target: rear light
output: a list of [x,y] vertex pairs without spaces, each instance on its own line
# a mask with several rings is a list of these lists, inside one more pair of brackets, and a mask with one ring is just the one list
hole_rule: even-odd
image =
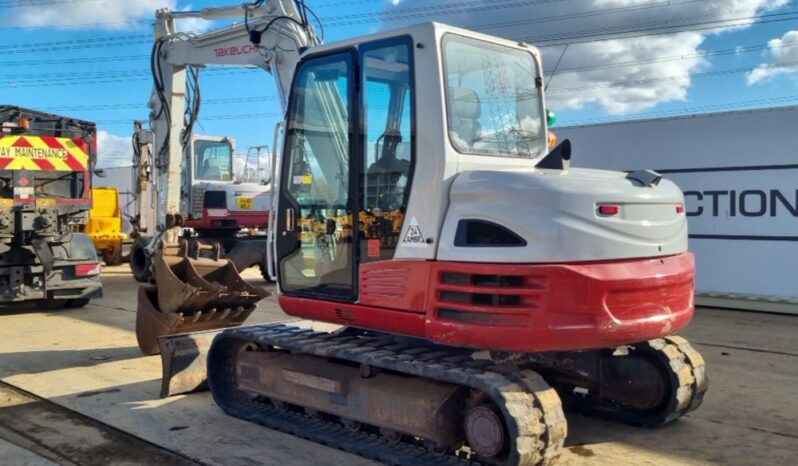
[[601,215],[608,216],[617,215],[620,211],[620,207],[617,205],[600,205],[598,208],[598,213]]
[[75,277],[84,277],[96,275],[99,275],[101,271],[101,265],[98,263],[94,264],[83,264],[75,266]]
[[677,204],[676,207],[676,212],[677,214],[681,214],[685,212],[684,205],[682,204]]

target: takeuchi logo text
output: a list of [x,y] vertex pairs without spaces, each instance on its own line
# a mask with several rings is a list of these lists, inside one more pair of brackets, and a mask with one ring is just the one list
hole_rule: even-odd
[[251,44],[246,44],[237,46],[218,48],[214,49],[215,55],[217,57],[234,56],[250,54],[255,53],[258,51],[257,47]]

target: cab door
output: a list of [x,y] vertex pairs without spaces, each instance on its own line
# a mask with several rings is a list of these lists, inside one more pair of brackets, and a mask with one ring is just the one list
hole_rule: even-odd
[[355,202],[357,164],[352,162],[356,153],[355,120],[354,51],[347,51],[311,58],[301,62],[294,80],[287,118],[284,151],[280,181],[276,231],[277,269],[281,291],[288,296],[303,296],[353,302],[356,296]]
[[360,263],[392,260],[398,246],[407,207],[415,162],[415,110],[412,54],[413,42],[409,35],[360,44],[356,53],[352,50],[307,59],[299,66],[293,85],[287,120],[278,203],[276,251],[279,284],[283,293],[290,296],[303,296],[354,302],[357,298],[357,274]]

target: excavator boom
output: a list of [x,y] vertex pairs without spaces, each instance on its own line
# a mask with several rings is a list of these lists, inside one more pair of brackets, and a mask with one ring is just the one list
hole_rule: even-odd
[[[176,12],[164,9],[156,13],[156,36],[151,59],[154,87],[150,102],[151,112],[148,132],[138,123],[135,131],[136,161],[136,184],[139,188],[137,225],[140,232],[149,229],[150,237],[136,237],[131,264],[139,281],[153,280],[155,284],[141,286],[137,316],[137,336],[140,348],[146,355],[159,353],[158,337],[169,334],[238,326],[252,313],[258,301],[268,294],[247,284],[239,275],[237,265],[247,267],[255,261],[265,271],[268,267],[268,255],[257,254],[268,250],[265,239],[241,240],[230,250],[224,247],[231,242],[207,238],[224,236],[213,228],[226,228],[226,236],[234,235],[237,228],[249,225],[229,225],[236,217],[228,214],[215,225],[213,221],[197,221],[192,215],[198,210],[208,215],[221,209],[204,209],[208,195],[188,182],[196,173],[204,179],[204,184],[212,187],[212,180],[233,182],[231,177],[211,176],[206,168],[195,167],[193,126],[200,109],[199,69],[207,65],[256,67],[271,73],[277,82],[281,101],[284,105],[300,51],[317,43],[318,39],[308,21],[300,1],[272,0],[221,8],[208,8],[194,12]],[[175,24],[183,18],[224,19],[239,18],[242,22],[200,34],[179,33]],[[258,217],[243,212],[236,215],[263,228],[268,221],[268,214]],[[192,227],[199,237],[178,238],[180,227]],[[152,207],[156,217],[147,223],[141,213]],[[212,156],[215,161],[222,160],[223,150],[217,148]],[[232,170],[232,148],[228,153],[227,169]],[[263,190],[257,187],[250,190],[253,196]],[[215,146],[228,147],[222,138]],[[234,209],[225,207],[225,215]],[[244,185],[235,190],[244,192]],[[249,209],[254,198],[249,198]]]

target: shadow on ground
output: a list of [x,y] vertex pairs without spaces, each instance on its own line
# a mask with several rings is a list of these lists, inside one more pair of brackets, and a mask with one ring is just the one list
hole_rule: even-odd
[[89,349],[52,349],[18,352],[0,353],[0,366],[4,377],[22,374],[39,374],[66,369],[92,367],[107,363],[137,359],[143,357],[137,345],[126,347],[116,347]]

